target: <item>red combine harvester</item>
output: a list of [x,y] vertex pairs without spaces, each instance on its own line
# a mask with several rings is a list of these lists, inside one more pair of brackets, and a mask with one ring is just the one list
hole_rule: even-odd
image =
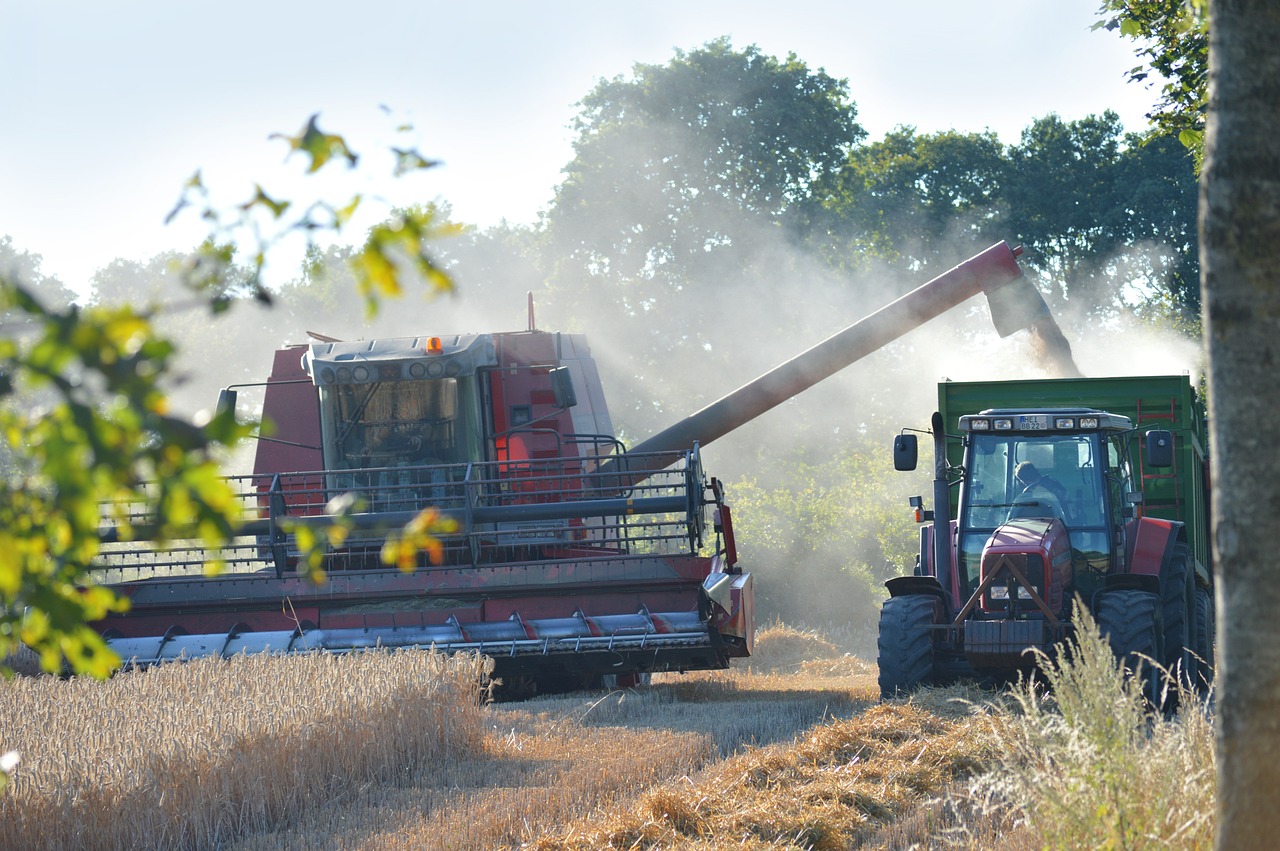
[[[730,513],[720,482],[703,474],[699,448],[980,291],[986,293],[1002,336],[1047,317],[1042,299],[1021,276],[1013,249],[1001,242],[629,451],[614,437],[595,363],[584,336],[537,331],[531,317],[528,331],[346,342],[327,339],[277,351],[261,414],[275,429],[259,441],[254,474],[236,479],[250,519],[230,546],[213,553],[195,544],[162,550],[139,542],[115,543],[112,529],[104,529],[98,579],[131,599],[130,610],[97,623],[113,650],[134,666],[212,655],[415,646],[484,653],[495,659],[496,673],[515,694],[594,685],[606,677],[624,684],[652,671],[719,669],[752,652],[754,623],[752,579],[737,563]],[[405,572],[381,563],[384,538],[429,506],[457,521],[457,532],[443,537],[442,559]],[[331,525],[339,502],[355,506],[340,517],[351,530],[342,544],[326,554],[327,582],[316,584],[298,573],[298,529]],[[201,567],[215,557],[228,566],[218,577],[205,577]]]

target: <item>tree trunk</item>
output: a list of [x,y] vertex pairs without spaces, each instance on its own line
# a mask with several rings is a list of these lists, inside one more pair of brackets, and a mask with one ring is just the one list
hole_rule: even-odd
[[1209,366],[1209,408],[1214,465],[1213,530],[1217,577],[1218,849],[1272,848],[1280,834],[1280,626],[1280,416],[1280,5],[1273,0],[1215,0],[1211,4],[1209,110],[1200,203],[1202,287]]

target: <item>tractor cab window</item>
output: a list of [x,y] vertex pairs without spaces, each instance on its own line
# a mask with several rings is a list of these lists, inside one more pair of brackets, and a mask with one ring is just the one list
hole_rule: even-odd
[[968,487],[962,495],[963,525],[971,528],[992,530],[1010,519],[1021,517],[1057,517],[1069,528],[1104,525],[1104,501],[1097,438],[1091,434],[1052,435],[998,434],[973,434],[968,461],[969,468]]
[[1123,526],[1125,520],[1126,502],[1127,495],[1137,489],[1133,479],[1129,458],[1130,442],[1131,435],[1125,434],[1117,436],[1108,442],[1108,480],[1111,492],[1111,509],[1117,526]]
[[978,580],[981,553],[992,531],[1010,520],[1032,516],[1061,519],[1068,531],[1074,551],[1093,554],[1092,559],[1105,561],[1110,553],[1106,531],[1105,466],[1097,434],[971,433],[966,462],[968,474],[960,495],[960,555],[961,578],[972,590]]

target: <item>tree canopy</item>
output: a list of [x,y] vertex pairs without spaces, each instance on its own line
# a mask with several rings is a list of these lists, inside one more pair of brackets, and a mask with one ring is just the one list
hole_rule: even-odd
[[1173,136],[1194,152],[1198,166],[1202,156],[1207,104],[1207,91],[1209,68],[1208,32],[1202,24],[1208,0],[1104,0],[1099,12],[1104,16],[1094,27],[1114,31],[1138,42],[1137,55],[1143,62],[1128,72],[1129,80],[1136,83],[1146,83],[1154,72],[1162,82],[1160,97],[1147,117],[1152,123],[1149,136]]

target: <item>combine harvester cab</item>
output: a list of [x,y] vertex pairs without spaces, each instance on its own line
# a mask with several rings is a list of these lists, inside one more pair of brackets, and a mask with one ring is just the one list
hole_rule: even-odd
[[[518,332],[346,342],[327,339],[279,350],[265,392],[263,419],[275,427],[260,438],[254,474],[238,480],[249,518],[230,547],[214,553],[195,546],[159,551],[143,543],[116,543],[114,530],[105,527],[99,579],[131,598],[131,610],[97,623],[113,648],[134,666],[209,655],[408,646],[480,652],[495,658],[496,673],[516,694],[598,684],[605,676],[623,684],[649,672],[723,668],[752,651],[754,624],[753,579],[738,566],[730,513],[719,481],[704,477],[699,449],[977,293],[986,295],[998,331],[1004,336],[1043,320],[1048,309],[1018,268],[1016,250],[1000,242],[627,451],[615,440],[596,368],[584,337],[535,330]],[[379,555],[387,538],[429,507],[456,522],[435,563],[421,557],[408,572],[385,567]],[[316,585],[298,572],[299,533],[338,521],[350,529],[344,542],[325,557],[326,582]],[[229,566],[220,577],[204,577],[201,567],[212,558]]]
[[[923,683],[943,683],[962,676],[1004,679],[1035,667],[1034,649],[1051,654],[1073,633],[1077,599],[1087,606],[1119,659],[1132,669],[1149,657],[1195,686],[1206,689],[1212,676],[1214,608],[1207,539],[1206,464],[1203,417],[1187,376],[942,383],[931,429],[935,448],[934,511],[913,498],[918,520],[934,520],[923,528],[915,575],[892,579],[880,619],[879,659],[881,694],[887,698]],[[903,433],[895,442],[895,467],[913,470],[916,459],[915,436]],[[1154,689],[1159,681],[1147,662],[1146,683]],[[949,491],[958,484],[958,501]]]

